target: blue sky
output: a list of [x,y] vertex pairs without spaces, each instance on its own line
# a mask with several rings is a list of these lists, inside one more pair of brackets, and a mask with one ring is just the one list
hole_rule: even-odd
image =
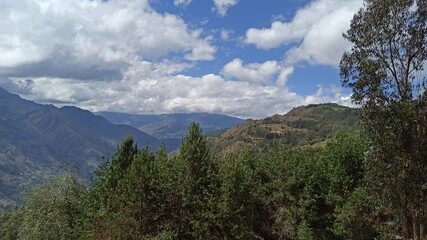
[[351,18],[362,5],[362,0],[142,0],[79,0],[23,0],[19,1],[0,1],[0,52],[0,86],[25,98],[39,102],[60,106],[73,105],[94,111],[115,111],[146,114],[150,113],[201,112],[221,113],[244,118],[261,118],[276,114],[283,114],[294,107],[313,103],[334,102],[350,106],[350,89],[341,89],[338,66],[341,55],[352,46],[342,38],[342,33],[348,29]]
[[[168,12],[178,15],[191,25],[202,28],[209,34],[215,36],[214,43],[220,48],[217,52],[216,57],[213,61],[200,63],[198,68],[190,69],[185,73],[192,75],[199,75],[208,74],[214,72],[221,72],[223,66],[237,57],[248,63],[275,60],[279,61],[283,60],[285,54],[291,46],[282,46],[270,49],[259,50],[256,46],[242,43],[247,30],[251,28],[267,28],[271,26],[272,22],[277,21],[290,22],[295,15],[296,11],[306,6],[312,1],[304,0],[266,0],[262,1],[246,0],[237,1],[236,5],[229,8],[224,16],[215,11],[213,6],[205,0],[193,1],[187,5],[178,5],[178,7],[171,1],[159,1],[152,1],[153,8],[164,13]],[[314,65],[300,64],[295,70],[293,75],[288,78],[288,86],[290,90],[298,91],[301,94],[308,95],[314,93],[318,88],[318,84],[322,84],[326,85],[333,84],[339,85],[339,73],[338,69],[319,65]],[[222,33],[231,39],[222,39]],[[308,66],[310,70],[306,71]]]

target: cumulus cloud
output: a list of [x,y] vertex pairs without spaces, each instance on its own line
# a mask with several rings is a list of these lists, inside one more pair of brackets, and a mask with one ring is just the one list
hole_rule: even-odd
[[259,63],[253,63],[244,65],[242,59],[237,58],[232,61],[226,64],[223,69],[222,72],[225,76],[232,77],[236,78],[240,80],[255,83],[259,83],[270,80],[273,75],[277,74],[280,69],[280,67],[276,61],[267,61],[261,64]]
[[324,87],[321,85],[319,85],[317,90],[315,94],[311,95],[305,97],[303,104],[305,105],[312,104],[327,103],[331,102],[332,103],[336,103],[344,106],[353,107],[359,107],[353,103],[352,104],[351,97],[352,94],[343,94],[342,89],[334,85],[330,85],[329,87]]
[[286,58],[289,63],[301,61],[303,60],[311,62],[315,64],[321,64],[333,66],[337,66],[343,53],[351,47],[351,44],[342,38],[342,33],[348,29],[350,20],[351,20],[357,8],[351,9],[344,7],[329,14],[314,24],[310,30],[305,36],[301,45],[292,49],[287,53]]
[[238,0],[214,0],[214,10],[216,10],[221,16],[225,16],[229,8],[237,4],[238,2]]
[[[104,78],[108,76],[120,79],[124,71],[133,61],[165,57],[169,54],[180,54],[190,60],[212,60],[216,51],[216,47],[212,45],[209,36],[204,37],[200,29],[190,29],[182,19],[172,14],[161,14],[152,9],[147,0],[121,1],[117,0],[105,1],[93,1],[85,0],[81,1],[65,0],[61,1],[49,0],[44,1],[25,0],[21,1],[8,1],[0,3],[0,14],[2,18],[0,25],[0,74],[7,76],[25,75],[40,77],[83,78]],[[80,76],[78,72],[82,73],[91,72],[91,76]]]
[[[210,42],[212,39],[211,35],[203,40],[199,40],[194,43],[191,53],[185,55],[185,59],[193,61],[206,60],[212,60],[214,59],[214,55],[218,48],[210,44]],[[196,36],[199,35],[200,31],[195,33]]]
[[166,74],[164,70],[166,68],[172,73],[187,67],[176,63],[176,67],[166,67],[175,64],[171,63],[159,63],[141,62],[131,66],[121,81],[87,81],[71,79],[42,77],[29,79],[25,78],[0,79],[0,84],[5,87],[5,81],[9,81],[8,89],[20,94],[25,98],[43,103],[53,103],[58,106],[67,105],[75,105],[93,111],[113,111],[148,114],[156,113],[187,112],[202,112],[221,113],[244,118],[261,118],[275,114],[284,114],[296,106],[312,103],[329,102],[342,102],[343,95],[339,92],[331,94],[331,90],[327,91],[323,88],[311,96],[302,96],[285,88],[274,85],[265,85],[253,84],[243,81],[233,81],[214,74],[208,74],[201,77],[194,77],[178,74]]
[[296,44],[291,51],[287,53],[286,62],[291,63],[306,60],[316,64],[322,64],[326,65],[337,66],[340,58],[343,52],[351,46],[342,37],[342,33],[348,29],[351,20],[353,16],[362,5],[362,0],[317,0],[298,10],[292,21],[288,22],[278,21],[274,21],[270,28],[257,29],[253,28],[247,30],[244,42],[247,44],[252,44],[261,49],[267,49],[276,48],[288,44]]

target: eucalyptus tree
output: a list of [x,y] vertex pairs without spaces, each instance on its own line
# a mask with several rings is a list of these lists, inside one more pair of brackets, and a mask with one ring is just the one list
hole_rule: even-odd
[[361,117],[362,125],[371,145],[366,162],[366,184],[376,198],[379,205],[389,218],[386,231],[391,235],[399,235],[407,239],[426,239],[427,205],[427,131],[426,77],[424,70],[427,58],[427,0],[365,0],[363,6],[352,19],[350,29],[343,36],[354,45],[351,50],[343,55],[340,65],[340,70],[343,86],[352,88],[354,102],[362,105]]

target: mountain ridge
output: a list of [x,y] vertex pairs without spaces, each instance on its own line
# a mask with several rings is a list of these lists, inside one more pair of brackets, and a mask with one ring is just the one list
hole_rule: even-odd
[[223,155],[231,152],[235,152],[248,147],[254,147],[259,151],[264,151],[273,146],[277,145],[293,147],[298,146],[317,146],[323,144],[325,139],[335,134],[340,131],[345,131],[350,132],[359,130],[359,125],[357,109],[350,108],[333,103],[327,103],[323,104],[314,104],[296,107],[284,115],[277,115],[258,120],[249,120],[229,129],[218,136],[211,139],[211,144],[213,149],[216,154]]
[[245,120],[222,114],[204,113],[183,113],[167,114],[153,115],[135,114],[111,112],[96,112],[101,116],[114,123],[119,124],[127,124],[143,131],[157,138],[174,139],[181,140],[182,136],[186,133],[187,129],[191,122],[198,122],[204,132],[208,132],[222,129],[226,129],[243,122]]
[[20,199],[19,192],[29,186],[47,179],[57,174],[63,166],[72,162],[79,165],[79,175],[88,180],[94,169],[104,160],[104,156],[111,156],[120,142],[128,135],[132,135],[136,141],[143,145],[148,145],[155,151],[160,145],[160,141],[149,135],[129,126],[112,124],[103,118],[95,115],[88,111],[73,107],[58,108],[52,105],[44,105],[23,99],[17,95],[0,88],[0,109],[1,113],[0,122],[0,196],[8,196],[0,198],[0,209],[11,205]]

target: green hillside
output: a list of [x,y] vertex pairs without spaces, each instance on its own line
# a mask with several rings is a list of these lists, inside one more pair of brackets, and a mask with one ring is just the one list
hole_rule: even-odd
[[218,137],[212,140],[212,145],[215,151],[222,154],[236,152],[242,149],[255,146],[259,151],[264,151],[271,147],[279,144],[291,146],[314,145],[321,145],[326,138],[335,135],[338,131],[352,132],[359,129],[357,110],[331,103],[326,104],[311,105],[294,108],[288,113],[284,115],[276,115],[260,120],[249,120],[230,129],[223,133]]

